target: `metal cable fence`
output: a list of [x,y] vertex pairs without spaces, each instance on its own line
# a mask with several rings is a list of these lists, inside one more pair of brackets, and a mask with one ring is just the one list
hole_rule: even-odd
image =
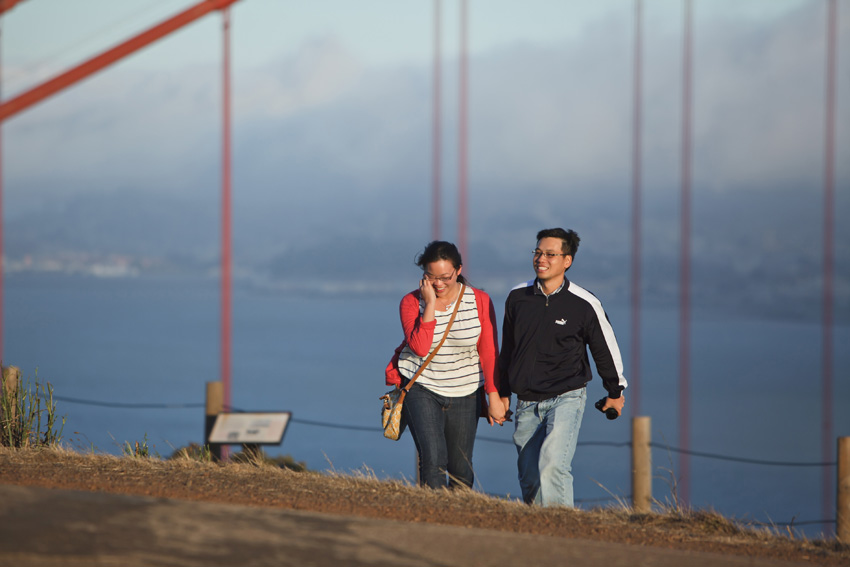
[[[651,448],[702,458],[744,464],[786,467],[837,467],[837,461],[825,462],[810,462],[758,459],[683,449],[660,443],[650,443]],[[77,404],[120,409],[196,409],[205,407],[205,403],[129,403],[101,401],[54,395],[54,400]],[[377,427],[335,423],[316,420],[309,420],[291,417],[289,422],[314,427],[381,433],[383,428]],[[765,527],[788,527],[823,524],[836,524],[835,519],[829,520],[814,520],[765,523],[753,520],[745,522],[750,525]],[[632,441],[615,442],[611,441],[579,441],[576,445],[621,448],[632,447]],[[514,446],[510,440],[484,436],[476,436],[476,441]],[[618,498],[575,499],[577,503],[595,503],[616,501]],[[224,408],[239,414],[245,411],[238,408]],[[631,495],[625,495],[624,499],[631,499]],[[492,494],[492,496],[501,497],[501,495]]]

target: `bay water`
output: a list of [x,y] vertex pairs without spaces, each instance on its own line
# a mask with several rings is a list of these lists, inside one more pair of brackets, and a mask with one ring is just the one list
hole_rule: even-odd
[[[59,274],[9,274],[4,281],[4,365],[20,366],[24,378],[53,384],[59,414],[66,416],[64,442],[80,450],[120,454],[125,443],[147,442],[152,451],[166,457],[185,444],[203,442],[205,384],[220,379],[220,294],[218,280],[187,277],[94,278]],[[792,523],[810,537],[834,529],[834,506],[822,510],[823,466],[778,466],[737,462],[737,458],[796,463],[821,463],[822,399],[821,370],[821,327],[817,321],[770,320],[696,309],[691,323],[690,450],[728,458],[690,456],[690,505],[746,521]],[[397,308],[402,294],[319,294],[284,292],[237,285],[233,295],[232,362],[232,405],[243,411],[292,411],[292,419],[281,446],[264,447],[269,455],[288,454],[314,470],[367,471],[383,478],[415,479],[415,451],[409,432],[397,443],[383,438],[379,428],[379,396],[384,392],[383,369],[402,337]],[[638,392],[641,414],[652,417],[652,442],[673,449],[653,448],[654,498],[672,503],[677,496],[674,479],[679,474],[678,383],[679,319],[675,309],[644,309],[641,332],[641,383],[626,391],[627,410],[622,419],[609,421],[590,404],[605,394],[598,377],[590,383],[579,447],[573,464],[577,503],[583,507],[611,505],[630,496],[630,395]],[[478,491],[514,498],[519,494],[511,425],[491,427],[481,420],[473,459]],[[850,436],[850,385],[846,370],[850,362],[850,324],[835,325],[833,436]],[[628,365],[630,340],[629,309],[602,297]],[[505,295],[493,294],[500,326]],[[828,466],[834,487],[835,465]]]

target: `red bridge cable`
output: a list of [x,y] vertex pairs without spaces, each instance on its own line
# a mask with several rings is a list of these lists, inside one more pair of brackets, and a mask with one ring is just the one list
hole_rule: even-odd
[[[835,148],[836,71],[837,55],[837,29],[838,9],[836,0],[829,0],[827,7],[826,36],[825,124],[824,194],[823,263],[822,366],[822,460],[829,461],[836,450],[833,434],[833,296],[834,258]],[[832,491],[833,486],[832,471],[824,468],[822,480],[822,513],[825,518],[834,517]]]
[[227,8],[238,0],[204,0],[180,13],[65,72],[23,93],[0,105],[0,121],[5,120],[37,103],[78,82],[167,35],[213,11]]
[[437,241],[440,237],[441,217],[441,88],[441,0],[434,0],[434,27],[433,32],[434,50],[433,73],[432,161],[432,239]]
[[[3,222],[3,192],[2,141],[2,120],[0,120],[0,363],[3,363],[3,314],[3,307],[4,303],[3,292],[4,275],[3,268],[3,257],[4,253],[3,234],[4,229]],[[0,100],[2,100],[2,53],[0,53]],[[2,18],[0,18],[0,48],[2,45]],[[4,11],[12,7],[0,4]]]
[[229,8],[222,11],[223,21],[223,74],[222,79],[223,101],[222,186],[222,218],[221,295],[221,379],[223,387],[223,400],[225,408],[231,406],[231,315],[232,311],[231,292],[232,263],[231,168],[231,117],[230,52],[230,12]]
[[[685,450],[689,450],[690,432],[689,416],[690,412],[690,270],[691,163],[692,157],[691,137],[692,99],[692,0],[685,0],[684,10],[682,115],[681,166],[681,208],[680,291],[680,342],[679,395],[679,421],[680,445]],[[681,453],[679,461],[679,476],[678,493],[681,501],[686,504],[689,502],[689,489],[690,481],[688,453]]]
[[15,5],[24,0],[0,0],[0,15],[14,7]]
[[629,370],[630,376],[629,380],[632,415],[640,416],[640,354],[641,343],[640,339],[641,315],[641,264],[640,260],[641,244],[641,224],[642,202],[641,188],[642,132],[642,0],[635,0],[634,27],[634,55],[633,122],[632,187],[632,220],[631,283],[631,362]]
[[462,257],[467,258],[468,243],[467,234],[468,213],[467,209],[468,203],[467,187],[468,177],[467,165],[468,153],[467,127],[468,77],[468,0],[461,0],[460,7],[460,50],[459,73],[460,90],[459,111],[459,182],[458,205],[458,243]]

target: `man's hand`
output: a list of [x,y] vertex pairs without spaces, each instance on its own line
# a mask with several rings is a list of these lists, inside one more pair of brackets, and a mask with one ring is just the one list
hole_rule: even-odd
[[512,421],[511,417],[513,413],[510,409],[510,397],[501,397],[501,403],[503,404],[505,411],[505,421],[509,422]]
[[602,409],[603,412],[609,408],[614,408],[618,413],[618,415],[622,415],[622,412],[625,404],[625,400],[623,394],[618,398],[612,398],[608,397]]

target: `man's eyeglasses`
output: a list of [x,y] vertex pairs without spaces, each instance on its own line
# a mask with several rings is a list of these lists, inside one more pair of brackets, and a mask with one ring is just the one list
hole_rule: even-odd
[[540,250],[533,250],[533,257],[536,259],[540,257],[546,257],[547,259],[551,259],[555,257],[561,256],[565,256],[570,255],[565,253],[558,253],[544,252]]
[[455,274],[456,270],[452,271],[451,275],[444,277],[435,277],[429,274],[425,273],[424,278],[429,281],[437,281],[444,284],[450,282],[453,278]]

